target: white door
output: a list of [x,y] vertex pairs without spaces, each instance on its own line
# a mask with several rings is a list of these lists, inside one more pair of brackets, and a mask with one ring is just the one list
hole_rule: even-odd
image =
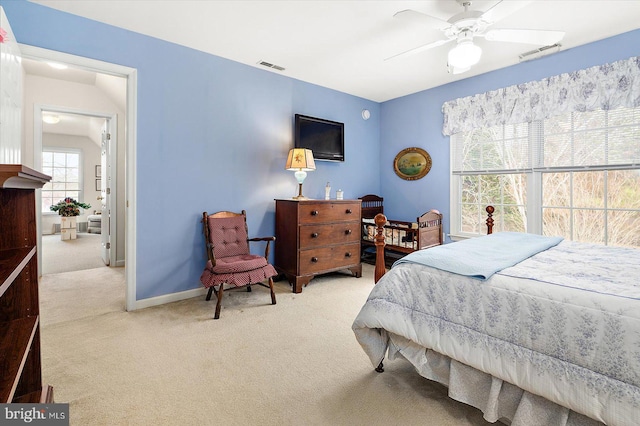
[[101,240],[102,250],[101,250],[103,262],[108,266],[110,265],[110,251],[111,247],[110,236],[110,212],[111,200],[110,179],[111,175],[109,167],[110,144],[111,140],[109,130],[109,120],[105,120],[102,132],[101,151],[101,193],[99,199],[101,203]]

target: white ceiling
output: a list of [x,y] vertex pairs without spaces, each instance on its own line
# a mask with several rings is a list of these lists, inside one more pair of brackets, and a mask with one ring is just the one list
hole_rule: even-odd
[[[248,1],[196,0],[30,0],[40,4],[182,45],[290,77],[372,100],[381,102],[518,63],[519,55],[541,46],[475,39],[484,51],[480,63],[464,74],[452,75],[446,69],[446,55],[452,45],[448,44],[417,54],[384,61],[390,56],[443,38],[443,21],[464,10],[455,0],[423,1],[336,1],[280,1],[258,0]],[[526,1],[504,0],[506,8],[513,12],[493,24],[490,28],[545,29],[566,31],[566,35],[561,42],[563,50],[632,30],[640,27],[640,0],[546,0]],[[394,14],[405,9],[412,9],[441,19],[418,19],[394,18]],[[472,1],[471,10],[485,11],[497,4],[499,0]],[[285,67],[285,71],[278,71],[258,65],[259,60]]]

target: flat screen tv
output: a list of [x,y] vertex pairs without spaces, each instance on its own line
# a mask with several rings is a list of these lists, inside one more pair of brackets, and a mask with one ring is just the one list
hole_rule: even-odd
[[344,125],[343,123],[297,114],[295,114],[294,141],[294,147],[312,149],[315,160],[334,161],[344,161]]

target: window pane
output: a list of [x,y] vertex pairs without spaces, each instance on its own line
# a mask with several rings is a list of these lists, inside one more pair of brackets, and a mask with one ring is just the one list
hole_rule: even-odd
[[43,166],[51,166],[53,161],[53,153],[51,152],[43,152]]
[[53,169],[52,180],[56,182],[64,182],[66,179],[66,169],[61,167],[57,167]]
[[56,203],[66,197],[66,193],[63,191],[54,191],[51,193],[55,203]]
[[66,155],[67,154],[63,153],[54,152],[53,155],[53,166],[56,167],[65,167],[66,165]]
[[618,170],[614,171],[609,171],[607,175],[607,199],[608,207],[615,208],[640,209],[640,170]]
[[608,150],[609,164],[621,164],[640,163],[640,125],[633,126],[617,128],[610,130],[608,139],[609,143]]
[[522,232],[526,232],[526,213],[524,207],[508,206],[502,207],[502,226],[500,230],[501,231]]
[[480,221],[481,214],[479,205],[467,205],[462,205],[461,218],[461,231],[471,233],[479,233],[481,220]]
[[592,129],[603,129],[606,125],[606,111],[602,110],[596,110],[598,111],[578,112],[574,112],[573,115],[574,131],[580,131]]
[[79,178],[79,172],[78,168],[67,168],[66,179],[67,182],[77,182]]
[[501,175],[503,199],[503,204],[512,204],[520,206],[526,205],[527,199],[527,174],[505,174]]
[[570,112],[565,114],[551,117],[545,120],[544,121],[544,137],[551,135],[565,133],[571,130],[571,116]]
[[42,199],[42,207],[43,211],[50,211],[50,206],[53,205],[53,201],[51,197],[47,196],[43,196]]
[[543,208],[543,235],[548,236],[561,236],[571,241],[571,209],[549,208]]
[[569,207],[571,202],[571,177],[570,173],[542,173],[542,184],[543,206],[554,207]]
[[502,188],[499,175],[479,175],[480,199],[480,204],[484,204],[485,206],[491,204],[502,204]]
[[461,200],[463,204],[475,204],[479,202],[479,196],[480,192],[479,185],[479,176],[462,176],[461,179],[462,190],[461,191]]
[[610,245],[634,247],[640,247],[640,212],[636,211],[610,211],[607,216],[608,220],[607,235],[608,239],[607,244]]
[[605,225],[605,210],[573,209],[573,234],[572,239],[575,241],[585,242],[601,244],[605,244]]
[[572,165],[576,166],[589,165],[601,165],[606,164],[605,157],[605,130],[598,130],[600,131],[595,131],[575,133],[574,138],[574,142],[573,163],[563,162],[562,165]]
[[573,172],[573,207],[597,207],[604,208],[604,171],[599,171],[595,172]]
[[74,153],[67,153],[66,158],[66,166],[69,167],[78,168],[79,166],[79,155]]
[[630,108],[623,107],[613,110],[609,110],[608,113],[609,126],[614,126],[616,127],[640,123],[640,110],[636,108]]
[[564,165],[571,165],[572,155],[571,135],[567,134],[559,134],[551,136],[545,137],[544,146],[543,165],[549,167]]

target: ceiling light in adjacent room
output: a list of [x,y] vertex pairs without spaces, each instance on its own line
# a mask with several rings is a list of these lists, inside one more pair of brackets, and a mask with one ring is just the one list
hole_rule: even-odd
[[55,124],[59,123],[60,119],[58,115],[48,114],[43,114],[42,118],[43,122],[47,123],[48,124]]
[[463,69],[468,68],[478,63],[482,54],[482,50],[479,46],[475,45],[471,39],[461,39],[455,47],[450,50],[448,54],[448,64],[453,67],[459,69]]
[[67,69],[68,67],[67,65],[59,63],[51,62],[47,62],[48,65],[53,68],[58,70]]

